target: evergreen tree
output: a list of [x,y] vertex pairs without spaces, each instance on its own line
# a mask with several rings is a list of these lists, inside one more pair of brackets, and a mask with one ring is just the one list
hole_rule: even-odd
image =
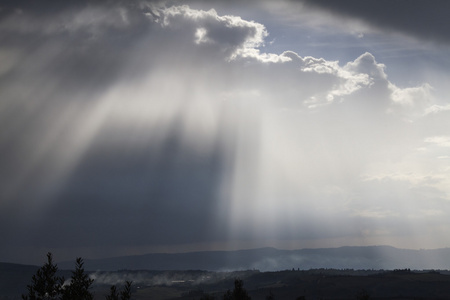
[[85,272],[83,267],[84,263],[82,258],[76,258],[76,267],[74,271],[72,271],[72,277],[69,285],[63,288],[63,295],[62,300],[93,300],[93,295],[89,290],[94,280],[89,278],[89,277]]
[[47,262],[41,268],[37,270],[36,274],[32,276],[32,283],[29,285],[27,285],[28,295],[22,295],[22,299],[27,300],[36,300],[59,299],[61,295],[62,287],[64,282],[64,278],[56,275],[58,269],[56,264],[53,263],[53,258],[50,252],[47,255]]
[[235,287],[233,291],[228,290],[224,296],[223,295],[223,300],[251,300],[251,298],[243,287],[243,281],[240,279],[235,279],[234,283]]
[[[72,271],[72,276],[69,284],[63,287],[64,278],[56,275],[58,270],[57,265],[53,263],[53,258],[50,252],[47,255],[47,262],[41,268],[37,270],[36,274],[32,276],[32,283],[27,285],[28,295],[22,295],[22,300],[54,300],[58,299],[65,300],[93,300],[93,295],[89,290],[94,281],[85,272],[83,267],[84,263],[82,258],[76,258],[76,267],[74,271]],[[106,296],[106,300],[131,300],[131,281],[126,281],[126,283],[122,290],[118,292],[115,285],[111,286],[110,290],[110,294]]]
[[106,296],[106,300],[119,300],[119,295],[118,293],[115,285],[111,286],[110,290],[110,294]]
[[132,282],[130,281],[126,281],[126,283],[123,289],[120,293],[120,296],[121,300],[130,300],[131,298],[131,286]]
[[125,285],[121,291],[119,293],[115,285],[111,286],[110,291],[110,293],[107,297],[106,295],[106,300],[130,300],[131,298],[131,288],[132,282],[130,281],[126,281]]

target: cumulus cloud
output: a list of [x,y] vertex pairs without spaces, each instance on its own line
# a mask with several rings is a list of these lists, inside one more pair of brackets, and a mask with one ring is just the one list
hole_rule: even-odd
[[431,143],[441,147],[450,147],[450,137],[448,136],[436,136],[432,137],[429,137],[425,139],[426,144],[427,143]]
[[429,84],[425,84],[419,87],[403,88],[404,89],[399,88],[394,85],[390,86],[392,93],[391,98],[393,102],[392,111],[400,110],[400,113],[412,117],[416,117],[425,114],[433,108],[429,106],[432,102],[432,88]]
[[432,105],[425,110],[425,113],[428,114],[432,114],[450,110],[450,105],[440,105],[434,104],[436,105]]

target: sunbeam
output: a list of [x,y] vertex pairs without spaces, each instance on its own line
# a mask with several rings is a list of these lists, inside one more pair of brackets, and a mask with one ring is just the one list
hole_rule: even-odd
[[[180,251],[266,247],[292,248],[387,244],[398,247],[426,248],[449,247],[450,182],[449,127],[447,36],[437,29],[435,35],[426,38],[418,28],[405,28],[387,18],[385,26],[355,7],[347,14],[330,4],[299,1],[224,3],[190,1],[144,1],[137,3],[112,2],[112,7],[100,2],[60,5],[51,10],[46,2],[40,7],[26,4],[0,6],[0,137],[0,238],[4,243],[0,255],[11,261],[29,261],[47,248],[67,256],[81,250],[81,255],[108,256],[156,251]],[[401,57],[407,51],[410,62]]]

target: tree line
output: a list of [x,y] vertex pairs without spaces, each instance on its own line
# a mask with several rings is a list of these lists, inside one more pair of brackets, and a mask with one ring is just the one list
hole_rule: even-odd
[[[27,289],[28,293],[22,295],[22,300],[93,300],[94,297],[90,290],[94,280],[89,277],[83,268],[84,263],[82,258],[76,258],[75,267],[69,283],[66,283],[64,277],[57,275],[58,267],[53,261],[52,252],[47,253],[47,262],[40,268],[36,272],[32,277],[31,284],[27,285]],[[131,300],[131,281],[126,281],[125,286],[119,291],[115,285],[110,286],[110,293],[105,296],[106,300]],[[235,279],[235,287],[233,291],[228,290],[223,296],[223,300],[250,300],[248,293],[243,287],[243,281],[239,279]],[[205,295],[200,299],[204,300],[215,299],[211,295]]]
[[[94,297],[90,290],[94,281],[85,271],[83,267],[84,263],[82,258],[76,258],[75,267],[69,282],[65,282],[64,277],[57,275],[58,267],[54,264],[52,255],[49,251],[47,254],[47,262],[40,268],[36,272],[32,277],[31,284],[27,285],[27,289],[28,293],[22,295],[22,300],[93,300]],[[226,292],[221,299],[225,300],[251,300],[251,298],[243,286],[243,280],[237,278],[234,282],[234,289]],[[111,285],[109,294],[105,296],[105,300],[131,300],[131,290],[132,282],[127,280],[125,284],[119,291],[115,285]],[[356,299],[361,300],[371,299],[366,290],[361,290],[357,295]],[[205,293],[199,300],[215,300],[214,296]],[[274,296],[271,291],[265,300],[275,300]],[[305,300],[305,296],[300,296],[295,300]]]

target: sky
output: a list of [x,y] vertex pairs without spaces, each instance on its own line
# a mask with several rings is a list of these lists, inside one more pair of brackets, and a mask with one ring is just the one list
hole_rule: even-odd
[[1,1],[0,12],[0,261],[40,264],[50,250],[57,261],[79,257],[96,258],[149,253],[245,249],[263,247],[290,249],[375,245],[389,245],[401,248],[426,249],[450,247],[450,77],[448,1],[391,0],[205,1],[84,1]]

